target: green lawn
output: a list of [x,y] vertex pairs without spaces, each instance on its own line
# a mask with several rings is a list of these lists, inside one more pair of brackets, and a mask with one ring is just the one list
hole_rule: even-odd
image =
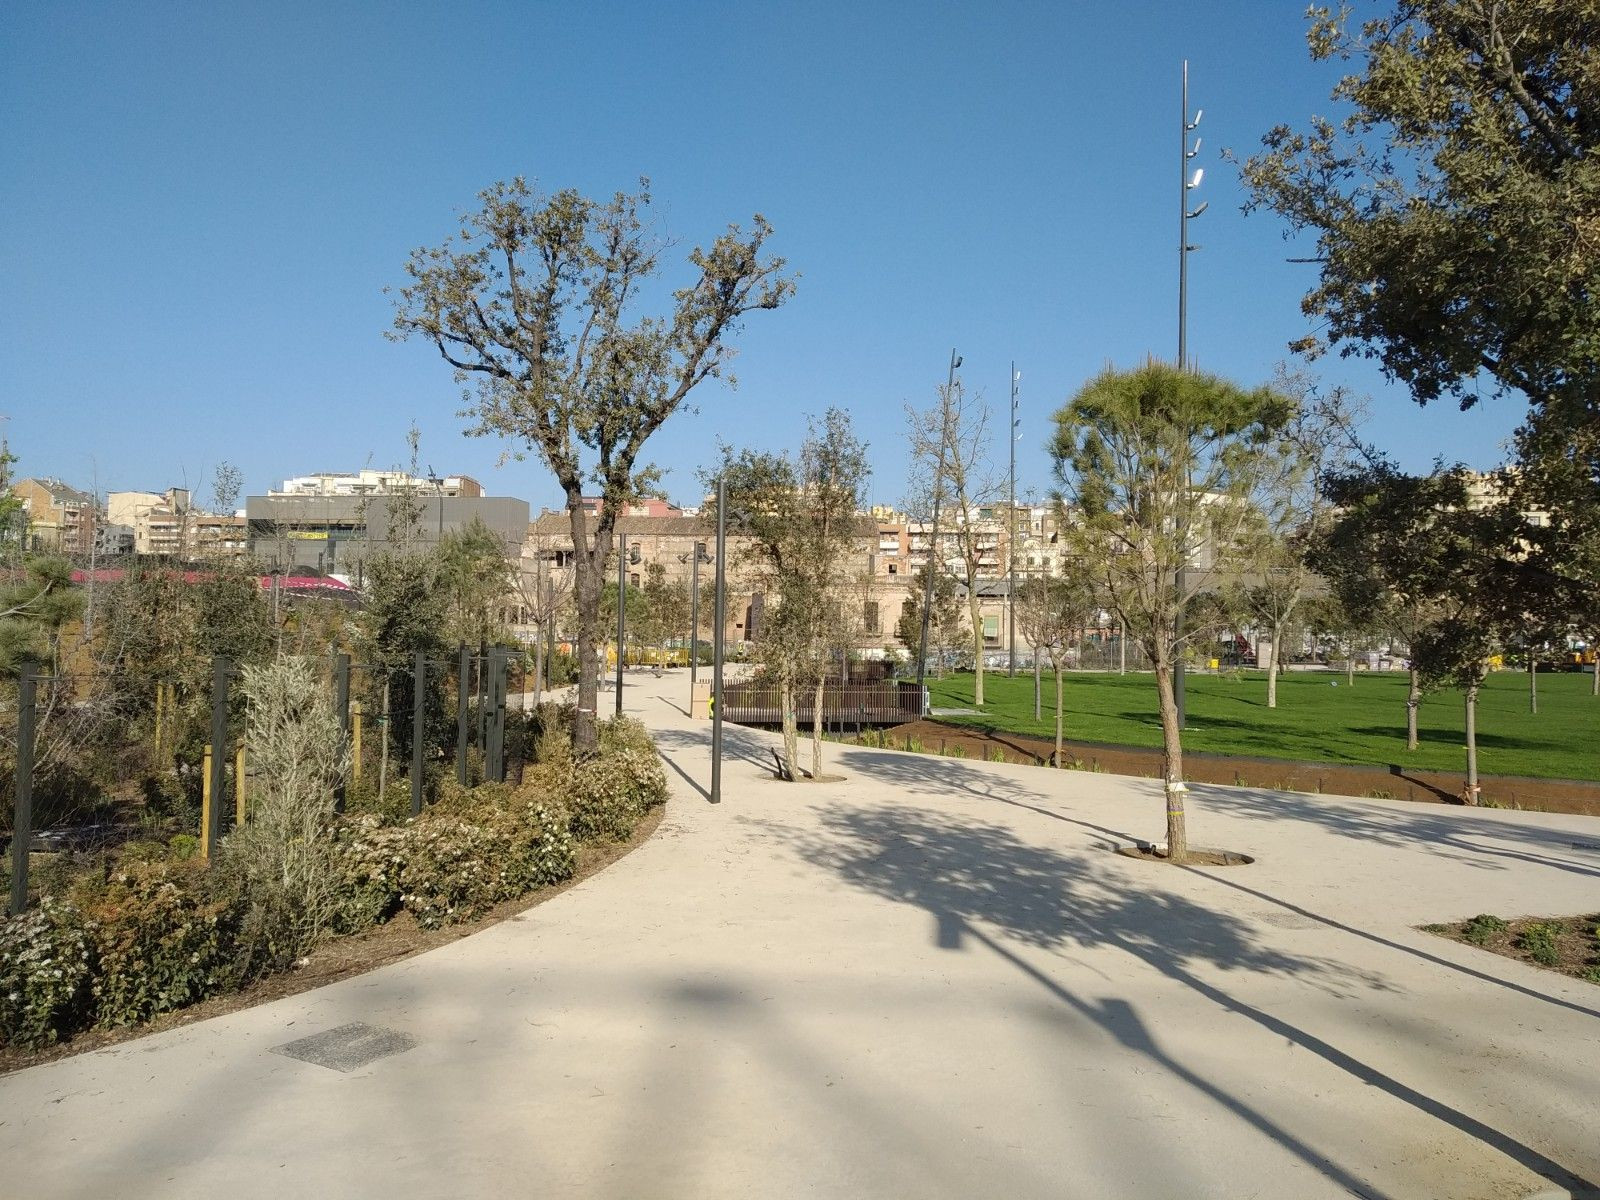
[[[1294,672],[1280,679],[1277,709],[1267,709],[1265,675],[1247,671],[1241,679],[1200,673],[1188,675],[1185,749],[1309,761],[1465,770],[1462,694],[1445,690],[1425,695],[1419,713],[1419,750],[1405,751],[1405,675],[1358,673],[1352,688],[1340,674]],[[1526,674],[1507,671],[1490,676],[1480,697],[1477,724],[1481,773],[1600,780],[1600,700],[1591,696],[1588,674],[1541,674],[1538,678],[1540,713],[1529,713]],[[1153,676],[1146,674],[1071,673],[1065,681],[1064,734],[1071,740],[1159,748],[1161,738]],[[952,723],[985,726],[1012,732],[1053,736],[1053,677],[1044,673],[1042,719],[1034,722],[1032,672],[1012,677],[986,673],[987,704],[981,714],[940,718]],[[935,708],[972,707],[973,676],[962,674],[928,681]]]

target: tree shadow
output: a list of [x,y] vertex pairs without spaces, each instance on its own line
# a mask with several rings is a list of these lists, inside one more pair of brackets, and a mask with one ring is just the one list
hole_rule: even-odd
[[1196,973],[1199,968],[1292,978],[1337,997],[1351,997],[1357,988],[1389,990],[1384,978],[1336,961],[1293,954],[1262,943],[1251,926],[1233,914],[1146,888],[1127,890],[1104,880],[1089,857],[1022,842],[1008,829],[951,814],[908,807],[864,809],[836,806],[821,813],[822,832],[807,835],[774,824],[772,831],[793,841],[798,855],[864,892],[924,909],[932,919],[934,940],[941,949],[961,950],[970,939],[990,949],[1079,1013],[1096,1021],[1131,1051],[1155,1061],[1229,1109],[1315,1169],[1362,1195],[1373,1190],[1260,1112],[1184,1067],[1158,1046],[1132,1006],[1119,998],[1091,1004],[1002,945],[1004,938],[1044,950],[1111,948],[1124,952],[1211,1003],[1309,1051],[1355,1079],[1494,1148],[1534,1172],[1570,1187],[1587,1185],[1563,1165],[1479,1120],[1381,1071],[1285,1019],[1248,1004]]
[[1477,810],[1458,809],[1442,814],[1422,809],[1401,811],[1365,805],[1356,800],[1333,801],[1301,793],[1271,792],[1192,783],[1189,790],[1216,810],[1259,820],[1292,820],[1310,823],[1337,835],[1368,843],[1424,851],[1483,869],[1503,869],[1506,862],[1523,863],[1600,879],[1600,866],[1572,856],[1570,831],[1492,818]]

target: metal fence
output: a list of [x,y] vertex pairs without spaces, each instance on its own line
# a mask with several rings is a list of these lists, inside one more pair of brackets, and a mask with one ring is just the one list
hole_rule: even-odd
[[[900,724],[920,718],[924,711],[923,689],[910,682],[883,682],[864,684],[826,684],[820,709],[824,729],[841,731],[868,727]],[[782,724],[783,714],[780,689],[774,685],[754,684],[724,685],[723,693],[724,719],[744,725],[776,726]],[[803,728],[811,729],[814,717],[814,692],[807,687],[796,693],[796,719]]]

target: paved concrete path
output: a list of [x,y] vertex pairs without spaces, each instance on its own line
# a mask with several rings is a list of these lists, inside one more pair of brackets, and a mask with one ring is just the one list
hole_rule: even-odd
[[[1206,788],[1191,797],[1193,840],[1258,854],[1257,865],[1223,871],[1159,869],[1112,856],[1107,847],[1161,832],[1160,802],[1150,781],[829,747],[840,783],[778,785],[764,766],[768,736],[730,728],[723,806],[706,804],[708,726],[684,716],[685,678],[630,678],[627,703],[658,732],[675,792],[656,838],[599,876],[515,920],[363,978],[0,1079],[0,1193],[7,1197],[991,1197],[1512,1198],[1600,1177],[1600,990],[1412,931],[1412,925],[1488,911],[1504,915],[1600,911],[1600,820]],[[415,1047],[346,1073],[284,1057],[272,1048],[358,1020],[411,1037]]]

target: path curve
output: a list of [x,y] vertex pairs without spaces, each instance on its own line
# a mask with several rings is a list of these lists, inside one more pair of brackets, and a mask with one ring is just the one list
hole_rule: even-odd
[[[828,746],[842,783],[780,786],[763,766],[769,735],[731,728],[721,807],[706,804],[708,725],[685,717],[686,677],[630,675],[624,699],[657,733],[674,790],[665,821],[653,840],[593,879],[503,924],[363,977],[0,1079],[0,1191],[27,1197],[949,1197],[1518,1197],[1600,1176],[1600,990],[1413,931],[1412,925],[1472,915],[1595,911],[1600,902],[1599,820],[1546,814],[1423,810],[1407,804],[1198,787],[1192,797],[1192,838],[1257,854],[1257,866],[1218,873],[1154,868],[1107,854],[1110,844],[1159,832],[1160,807],[1150,781]],[[414,1045],[346,1072],[287,1057],[274,1048],[357,1022],[398,1038]]]

